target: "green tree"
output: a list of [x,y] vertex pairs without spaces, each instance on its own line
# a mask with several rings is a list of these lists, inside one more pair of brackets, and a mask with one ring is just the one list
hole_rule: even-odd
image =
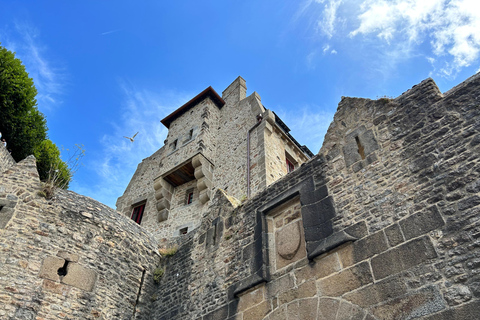
[[38,110],[36,98],[37,91],[22,62],[16,58],[14,53],[0,45],[0,131],[7,142],[7,147],[11,152],[12,157],[17,161],[22,160],[33,153],[37,159],[37,165],[41,181],[53,178],[48,173],[55,172],[59,187],[67,188],[72,175],[67,164],[61,160],[58,148],[47,137],[47,128],[46,121],[42,113]]
[[50,140],[46,139],[39,144],[35,149],[34,154],[37,160],[37,169],[39,173],[41,181],[46,181],[49,179],[55,179],[55,184],[60,187],[65,189],[68,188],[69,183],[71,179],[71,173],[68,166],[65,162],[60,159],[60,151],[56,145]]
[[40,113],[36,106],[37,103],[36,98],[37,91],[32,80],[19,59],[15,58],[15,54],[5,48],[0,46],[0,130],[7,143],[13,157],[16,161],[20,161],[29,155],[33,153],[35,147],[46,139],[46,134],[47,130],[46,121],[42,113]]

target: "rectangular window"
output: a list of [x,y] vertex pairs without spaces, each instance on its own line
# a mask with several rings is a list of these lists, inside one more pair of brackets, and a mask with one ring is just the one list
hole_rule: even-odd
[[188,134],[187,139],[187,141],[192,139],[193,137],[193,129],[191,129]]
[[179,230],[179,234],[182,235],[187,234],[188,232],[188,227],[184,227],[186,228],[182,228]]
[[142,219],[145,207],[145,203],[134,208],[133,211],[131,218],[133,220],[137,223],[140,224]]
[[191,192],[187,194],[187,197],[186,204],[191,204],[193,201],[193,192]]
[[287,158],[286,161],[287,168],[287,172],[289,173],[295,170],[295,167],[293,163]]
[[172,149],[172,151],[176,150],[177,146],[178,139],[175,140],[170,144]]

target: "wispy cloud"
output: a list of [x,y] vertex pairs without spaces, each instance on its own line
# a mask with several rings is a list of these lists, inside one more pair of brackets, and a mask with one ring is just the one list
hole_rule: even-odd
[[[194,96],[179,92],[164,90],[159,93],[137,88],[135,85],[124,81],[120,81],[120,86],[124,97],[120,112],[121,116],[112,123],[112,132],[101,137],[100,142],[102,147],[101,156],[88,166],[95,169],[93,173],[97,178],[95,182],[87,185],[80,181],[72,184],[72,189],[78,193],[90,196],[114,208],[117,197],[122,195],[138,165],[143,159],[151,155],[162,146],[167,134],[167,130],[159,121]],[[123,136],[130,137],[139,131],[133,143]]]
[[116,30],[105,31],[107,32],[105,32],[99,34],[103,36],[107,35],[121,31],[123,29],[114,29]]
[[54,64],[48,56],[48,48],[42,42],[37,29],[27,22],[16,22],[13,29],[4,29],[0,31],[2,38],[2,45],[15,52],[17,57],[23,62],[29,74],[33,79],[38,92],[37,97],[38,104],[41,109],[51,109],[61,103],[61,98],[64,88],[65,78],[64,70],[58,64]]
[[[371,43],[370,49],[374,49],[387,56],[400,56],[404,59],[415,57],[420,51],[427,57],[434,56],[435,60],[430,62],[439,75],[447,77],[453,77],[462,69],[478,63],[480,54],[480,3],[476,0],[364,0],[360,2],[352,0],[317,0],[302,3],[297,15],[316,15],[318,26],[314,31],[330,43],[335,40],[349,41],[352,46],[359,41]],[[318,12],[319,6],[323,10]]]

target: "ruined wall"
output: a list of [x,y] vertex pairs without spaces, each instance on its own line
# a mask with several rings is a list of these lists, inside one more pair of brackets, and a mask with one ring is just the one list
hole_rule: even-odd
[[0,175],[0,221],[5,222],[0,224],[0,307],[0,319],[131,319],[135,315],[137,319],[145,319],[153,285],[152,274],[158,263],[159,256],[156,243],[145,230],[123,215],[91,199],[68,191],[58,190],[54,199],[48,200],[38,194],[42,187],[39,180],[34,158],[30,156]]
[[[180,255],[171,257],[164,263],[166,272],[157,289],[164,301],[179,301],[174,304],[156,303],[151,319],[437,319],[480,319],[479,284],[479,221],[480,79],[477,75],[442,96],[432,79],[428,79],[397,98],[373,100],[350,98],[343,98],[319,155],[239,207],[218,190],[204,218],[201,227],[191,234],[180,248]],[[177,280],[180,286],[171,291]]]
[[10,154],[7,149],[2,146],[0,146],[0,173],[6,170],[10,167],[14,165],[16,163],[12,156]]

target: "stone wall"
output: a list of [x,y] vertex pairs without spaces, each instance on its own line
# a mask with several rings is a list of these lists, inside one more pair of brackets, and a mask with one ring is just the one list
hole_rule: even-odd
[[117,199],[116,205],[117,210],[129,218],[131,217],[134,207],[139,204],[145,203],[145,207],[141,225],[148,231],[153,232],[158,228],[158,219],[156,207],[155,208],[156,203],[154,194],[153,181],[154,176],[158,173],[158,169],[160,165],[160,160],[165,147],[163,147],[149,157],[143,160],[138,166],[123,195]]
[[7,149],[2,146],[0,146],[0,173],[6,170],[12,166],[16,163],[12,156],[10,154]]
[[151,319],[414,319],[480,319],[479,286],[479,217],[480,89],[480,76],[475,76],[443,96],[430,78],[397,98],[373,100],[350,98],[343,98],[319,155],[239,207],[225,194],[218,190],[200,226],[180,246],[180,254],[163,261],[166,272],[157,289],[164,301],[179,301],[174,305],[157,302]]
[[133,319],[144,319],[150,303],[153,284],[152,274],[158,264],[159,256],[156,243],[146,231],[128,218],[93,200],[68,191],[58,190],[54,199],[47,200],[39,194],[42,186],[39,180],[34,157],[30,156],[0,175],[0,221],[5,222],[0,224],[0,306],[0,319]]

